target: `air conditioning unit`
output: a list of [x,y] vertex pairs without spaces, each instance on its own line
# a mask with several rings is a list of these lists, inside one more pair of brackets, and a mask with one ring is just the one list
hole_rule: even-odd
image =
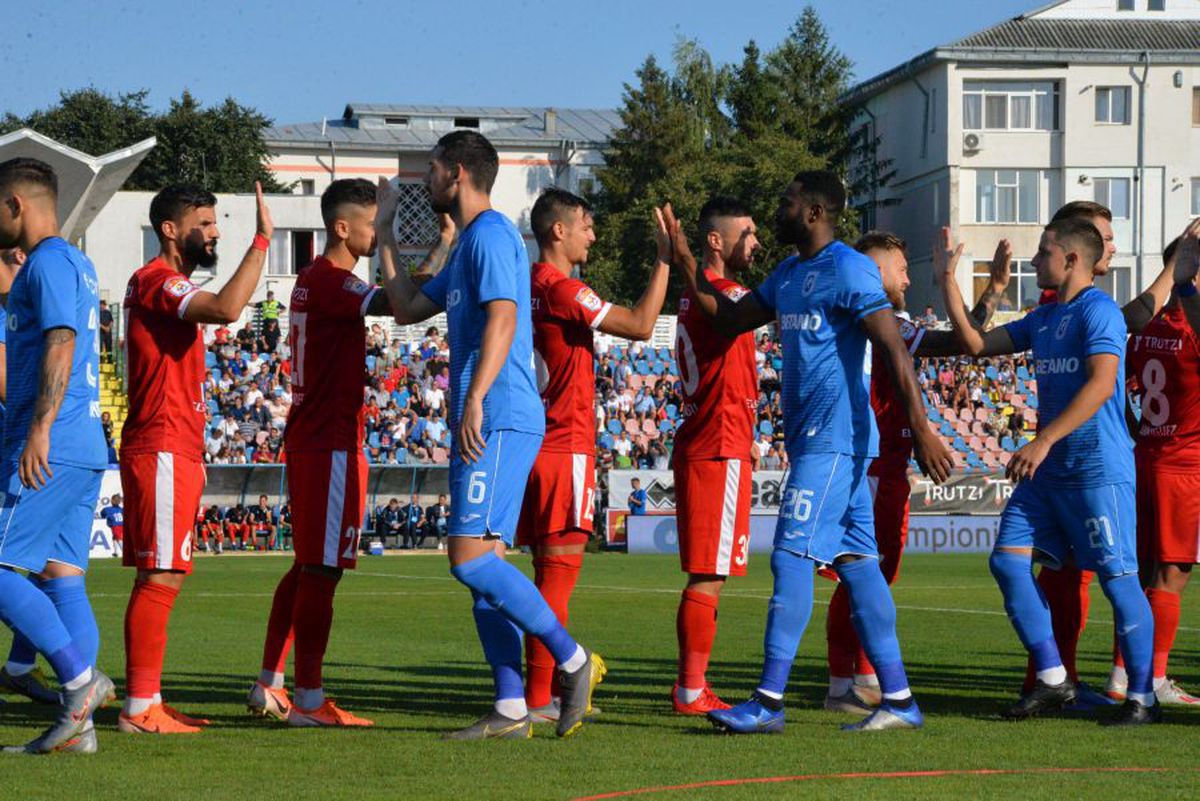
[[969,132],[963,134],[963,150],[966,152],[977,152],[983,149],[983,138],[981,134],[976,132]]

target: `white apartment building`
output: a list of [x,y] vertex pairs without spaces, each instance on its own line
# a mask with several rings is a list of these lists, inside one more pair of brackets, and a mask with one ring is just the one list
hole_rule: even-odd
[[1017,261],[1009,302],[1015,310],[1036,303],[1038,291],[1030,262],[1043,225],[1059,206],[1073,200],[1094,200],[1112,208],[1118,252],[1103,287],[1122,303],[1147,286],[1162,267],[1162,247],[1181,232],[1189,218],[1200,214],[1200,0],[1062,0],[928,51],[851,89],[844,98],[861,111],[855,122],[878,140],[878,158],[890,160],[895,176],[869,200],[883,202],[867,214],[867,225],[893,231],[908,240],[913,278],[909,306],[940,305],[931,280],[930,251],[936,230],[948,224],[966,246],[958,277],[968,301],[985,285],[988,262],[1000,238],[1011,239]]
[[[298,271],[323,249],[325,237],[319,209],[319,194],[335,179],[398,177],[403,194],[396,225],[404,257],[417,262],[437,238],[437,224],[422,183],[431,150],[439,137],[455,129],[479,129],[499,150],[500,168],[492,196],[494,206],[517,224],[532,244],[528,215],[537,196],[545,187],[556,186],[583,193],[589,190],[613,129],[621,124],[615,110],[417,106],[350,103],[338,119],[271,127],[264,135],[273,157],[268,166],[292,192],[267,197],[276,227],[264,279],[252,300],[262,300],[269,289],[286,304]],[[158,253],[158,245],[147,218],[152,192],[117,192],[86,229],[82,245],[97,267],[104,299],[120,302],[130,273]],[[219,261],[215,269],[193,276],[200,283],[220,287],[233,272],[254,235],[256,205],[252,194],[218,195]],[[355,271],[366,280],[375,267],[364,260]]]

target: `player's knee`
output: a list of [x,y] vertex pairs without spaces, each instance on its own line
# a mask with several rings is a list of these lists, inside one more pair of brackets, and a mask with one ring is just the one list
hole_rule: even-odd
[[989,558],[989,568],[993,576],[1002,587],[1014,582],[1027,574],[1032,577],[1032,561],[1031,557],[1019,552],[1000,548],[993,550]]
[[69,576],[83,576],[86,572],[77,567],[59,562],[48,562],[42,571],[38,574],[41,578],[46,579],[62,578]]
[[332,567],[325,565],[310,565],[306,564],[301,566],[301,572],[312,575],[320,576],[336,582],[340,580],[344,572],[342,568]]

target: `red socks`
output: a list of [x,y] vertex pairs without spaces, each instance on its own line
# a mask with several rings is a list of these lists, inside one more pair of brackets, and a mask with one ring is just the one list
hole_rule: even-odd
[[[1044,567],[1040,570],[1037,580],[1047,601],[1050,610],[1054,635],[1063,664],[1071,681],[1078,683],[1076,658],[1079,639],[1086,626],[1090,604],[1089,586],[1095,573],[1070,566],[1064,566],[1057,570]],[[1024,689],[1028,691],[1033,688],[1035,672],[1031,659],[1028,664]]]
[[1169,655],[1175,639],[1180,619],[1180,595],[1166,590],[1148,589],[1146,593],[1150,602],[1154,623],[1153,677],[1157,679],[1166,676]]
[[294,633],[292,618],[300,566],[295,563],[290,570],[280,579],[275,592],[268,622],[262,665],[263,670],[281,674],[285,672],[286,660],[293,643]]
[[292,617],[295,635],[295,688],[317,689],[322,687],[322,663],[327,648],[333,617],[333,599],[338,581],[336,577],[301,570],[298,575]]
[[[583,554],[562,554],[534,557],[533,562],[535,573],[535,584],[561,624],[566,625],[568,621],[570,599],[582,566]],[[550,704],[555,682],[555,663],[553,657],[538,638],[526,636],[525,643],[527,669],[526,686],[526,703],[529,708],[538,708]]]
[[706,687],[706,673],[716,633],[719,597],[686,589],[682,593],[676,622],[679,650],[678,681],[679,687],[696,690]]
[[138,698],[150,698],[161,691],[161,677],[167,638],[167,624],[179,590],[164,585],[143,581],[135,581],[125,618],[126,678],[126,696]]

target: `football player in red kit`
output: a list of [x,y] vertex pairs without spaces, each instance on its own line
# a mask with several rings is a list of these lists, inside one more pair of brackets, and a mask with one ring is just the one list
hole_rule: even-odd
[[[595,501],[595,378],[593,344],[594,330],[629,340],[649,340],[665,298],[669,274],[669,245],[664,227],[658,222],[658,256],[646,291],[631,309],[602,300],[588,285],[570,276],[574,268],[585,264],[595,237],[590,207],[583,198],[553,187],[542,192],[531,211],[531,227],[539,245],[539,259],[532,267],[531,290],[534,348],[539,389],[546,411],[546,434],[527,484],[516,541],[532,550],[536,585],[563,625],[568,621],[568,604],[581,567],[585,546],[592,530]],[[534,723],[558,720],[553,683],[556,663],[539,640],[528,636],[525,643],[527,668],[526,703]]]

